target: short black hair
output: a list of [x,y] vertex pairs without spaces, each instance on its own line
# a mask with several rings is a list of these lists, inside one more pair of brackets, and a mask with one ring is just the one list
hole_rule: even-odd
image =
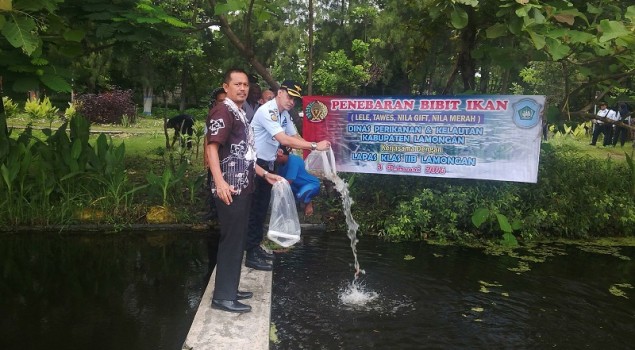
[[245,70],[244,70],[240,68],[231,68],[227,70],[224,75],[224,83],[230,84],[229,83],[231,80],[231,74],[236,73],[240,73],[244,74],[248,76],[248,75]]
[[223,87],[218,87],[212,91],[211,96],[210,96],[212,100],[215,100],[218,96],[221,93],[225,93],[225,91]]
[[289,148],[283,145],[280,145],[279,148],[280,149],[282,150],[284,155],[289,155],[290,153],[290,152]]

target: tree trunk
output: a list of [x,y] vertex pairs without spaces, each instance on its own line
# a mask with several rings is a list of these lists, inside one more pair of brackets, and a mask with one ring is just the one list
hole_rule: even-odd
[[489,90],[488,90],[490,79],[490,65],[488,64],[486,65],[482,65],[481,67],[479,87],[479,93],[483,94],[487,94]]
[[181,90],[180,99],[179,112],[181,112],[185,111],[187,103],[187,95],[188,81],[187,77],[188,73],[188,67],[186,63],[184,63],[182,69],[181,74]]
[[472,52],[476,44],[476,25],[472,19],[474,17],[474,12],[472,8],[468,8],[468,18],[470,18],[468,24],[461,33],[460,37],[461,39],[461,51],[458,57],[458,63],[462,79],[464,91],[476,91],[475,76],[475,62],[471,55]]
[[[219,19],[221,30],[232,44],[251,65],[260,76],[273,88],[277,89],[279,86],[276,80],[271,75],[264,65],[255,57],[252,47],[244,44],[243,42],[235,33],[231,28],[226,17],[222,15],[216,15]],[[216,0],[208,0],[208,1],[213,11],[216,6]],[[245,21],[250,21],[250,18],[245,18]]]
[[146,115],[150,115],[152,114],[153,94],[153,87],[148,84],[150,83],[145,83],[149,85],[147,85],[143,87],[143,114]]

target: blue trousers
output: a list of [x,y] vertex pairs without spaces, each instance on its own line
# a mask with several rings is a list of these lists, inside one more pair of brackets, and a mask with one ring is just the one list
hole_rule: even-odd
[[296,198],[306,204],[307,203],[311,202],[312,198],[319,194],[320,187],[320,183],[310,183],[303,186],[299,189],[296,191],[294,191]]

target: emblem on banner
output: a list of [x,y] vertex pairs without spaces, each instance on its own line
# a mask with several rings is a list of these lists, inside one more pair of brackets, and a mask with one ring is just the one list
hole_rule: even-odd
[[532,99],[523,99],[513,104],[514,113],[513,114],[513,120],[516,125],[521,128],[531,128],[535,126],[539,123],[540,117],[540,113],[542,109],[542,105]]
[[305,111],[305,114],[308,121],[316,123],[321,122],[325,119],[328,113],[328,109],[325,104],[319,101],[313,101],[308,104]]

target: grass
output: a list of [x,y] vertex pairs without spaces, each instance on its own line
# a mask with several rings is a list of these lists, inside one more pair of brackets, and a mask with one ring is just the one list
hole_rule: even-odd
[[631,141],[627,141],[623,147],[618,144],[617,146],[602,146],[603,136],[600,137],[596,146],[592,146],[589,144],[591,141],[591,135],[579,138],[577,139],[572,137],[550,138],[546,141],[556,146],[565,144],[574,148],[580,152],[588,155],[594,158],[601,159],[603,160],[609,158],[618,161],[626,161],[625,152],[632,156],[635,151],[635,144]]

